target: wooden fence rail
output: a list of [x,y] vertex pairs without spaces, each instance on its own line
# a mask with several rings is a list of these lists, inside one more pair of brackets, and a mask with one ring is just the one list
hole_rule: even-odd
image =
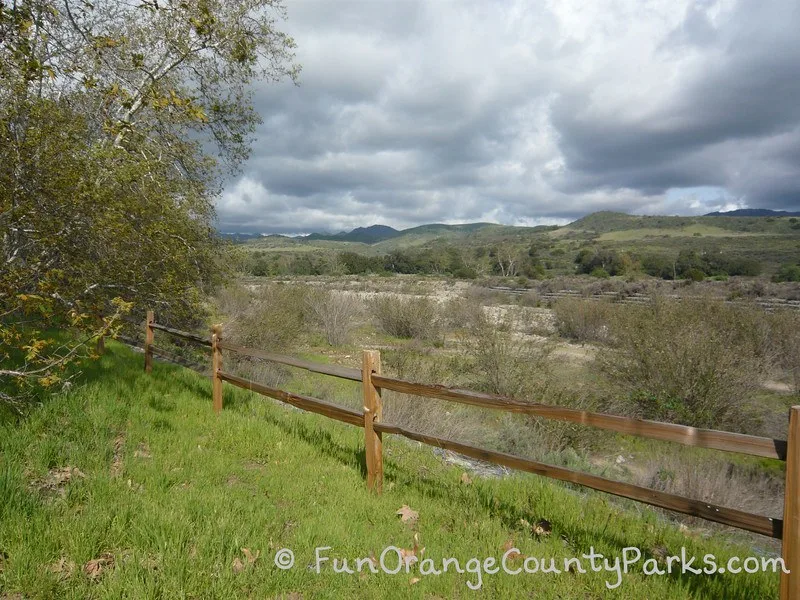
[[394,378],[375,376],[372,381],[379,387],[402,393],[440,399],[487,408],[527,414],[550,419],[566,421],[614,431],[625,434],[694,446],[784,460],[786,459],[786,441],[729,432],[697,428],[676,424],[651,421],[535,403],[530,403],[500,396],[467,390],[463,390],[437,385],[422,384]]
[[[217,413],[223,409],[222,383],[225,382],[347,424],[364,428],[368,488],[380,494],[383,481],[382,434],[392,434],[451,451],[476,459],[578,485],[679,513],[693,516],[782,540],[782,557],[789,574],[781,573],[780,599],[784,600],[800,598],[800,406],[791,407],[788,441],[612,415],[524,401],[474,391],[414,382],[381,375],[380,353],[371,349],[363,352],[361,369],[330,365],[230,344],[224,341],[221,324],[213,326],[210,339],[156,323],[152,311],[148,311],[144,326],[145,371],[151,372],[153,353],[173,360],[177,357],[154,347],[154,331],[158,330],[191,343],[211,348],[212,406]],[[783,519],[754,514],[685,497],[531,460],[405,429],[399,426],[382,422],[382,403],[381,392],[385,390],[592,426],[624,434],[716,450],[752,455],[786,461],[786,484]],[[358,411],[329,402],[276,389],[222,370],[223,351],[230,352],[348,380],[362,382],[364,411]]]

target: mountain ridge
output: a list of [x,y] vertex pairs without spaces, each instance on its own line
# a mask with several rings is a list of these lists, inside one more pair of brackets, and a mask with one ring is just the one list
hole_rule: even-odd
[[800,211],[778,211],[770,209],[747,208],[728,211],[717,211],[705,214],[705,216],[761,217],[796,217],[800,216]]

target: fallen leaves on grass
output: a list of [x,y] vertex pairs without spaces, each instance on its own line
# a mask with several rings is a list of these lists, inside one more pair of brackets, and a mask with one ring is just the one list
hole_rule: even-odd
[[73,479],[86,477],[82,471],[76,467],[65,466],[57,469],[51,469],[45,477],[40,479],[36,479],[31,482],[31,487],[43,493],[54,493],[63,496],[66,494],[66,487]]
[[550,522],[544,519],[542,519],[535,523],[532,529],[533,533],[538,536],[546,536],[550,535],[552,531],[552,527]]
[[413,540],[413,544],[411,549],[400,549],[400,555],[404,565],[409,566],[414,563],[419,561],[426,548],[421,546],[419,540],[419,534],[415,533]]
[[244,564],[239,557],[235,557],[233,561],[232,562],[232,570],[237,574],[243,571],[245,567],[244,568]]
[[402,522],[407,524],[412,525],[417,521],[419,517],[419,513],[411,508],[407,505],[403,505],[401,508],[396,511],[396,515],[400,516]]
[[122,457],[125,440],[124,436],[120,435],[114,440],[114,449],[110,473],[111,477],[115,478],[121,475],[123,468]]
[[52,573],[58,575],[60,579],[67,579],[71,577],[75,571],[76,567],[74,562],[62,556],[61,558],[48,566],[48,570]]
[[255,554],[248,548],[241,548],[241,550],[244,555],[246,559],[248,564],[253,564],[257,561],[260,556],[260,550],[256,550]]
[[254,554],[249,548],[242,548],[240,549],[245,559],[244,563],[239,557],[235,557],[232,563],[232,568],[235,573],[239,573],[251,566],[260,558],[260,550],[256,550]]
[[145,443],[140,443],[137,449],[134,453],[134,457],[139,458],[143,458],[147,459],[152,458],[152,454],[150,453],[149,448]]
[[508,552],[508,559],[513,561],[521,557],[521,553],[515,548],[515,544],[513,540],[509,538],[504,544],[502,548],[504,550],[504,554]]
[[114,565],[114,555],[108,552],[104,552],[97,558],[91,560],[86,563],[83,568],[84,573],[93,581],[97,581],[106,571],[112,569]]

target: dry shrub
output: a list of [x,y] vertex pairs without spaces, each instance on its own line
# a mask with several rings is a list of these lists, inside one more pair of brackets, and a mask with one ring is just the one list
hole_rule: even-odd
[[[383,421],[432,435],[459,440],[469,440],[479,444],[485,438],[487,429],[482,411],[451,402],[390,392],[385,392],[383,398]],[[461,358],[438,355],[429,348],[415,341],[399,348],[388,349],[382,352],[383,372],[393,376],[418,382],[454,386],[464,385],[463,373],[467,370]]]
[[310,291],[303,285],[268,284],[261,287],[253,294],[253,298],[245,311],[232,317],[225,327],[225,338],[236,344],[268,351],[284,350],[296,344],[298,338],[304,333],[306,328],[305,309],[306,304],[305,299]]
[[597,358],[601,370],[608,378],[615,392],[622,391],[625,395],[621,409],[640,417],[703,427],[743,430],[750,422],[748,401],[769,368],[768,337],[763,312],[746,307],[732,306],[713,300],[684,300],[680,302],[656,299],[647,306],[628,306],[613,312],[608,326],[616,350],[602,353]]
[[800,395],[800,311],[783,310],[772,314],[769,319],[771,328],[771,343],[775,351],[775,364],[782,369],[791,382],[795,393]]
[[219,289],[214,297],[214,302],[217,312],[224,317],[225,321],[235,321],[248,311],[251,304],[254,300],[255,296],[254,292],[240,284],[236,283],[225,286]]
[[387,334],[401,338],[411,338],[439,344],[443,343],[443,321],[441,311],[437,301],[427,298],[406,298],[396,295],[390,294],[374,299],[371,304],[371,309],[379,328]]
[[563,337],[581,342],[595,342],[604,343],[609,341],[609,323],[613,318],[613,313],[620,308],[606,301],[565,298],[558,300],[552,307],[558,333]]
[[286,384],[291,380],[292,374],[288,368],[282,365],[270,362],[237,355],[234,353],[228,353],[225,359],[225,370],[229,370],[235,374],[245,378],[265,385],[269,387],[280,388]]
[[[595,428],[569,422],[511,413],[505,413],[501,416],[492,445],[498,450],[537,460],[584,468],[588,465],[574,463],[590,449],[595,449],[611,436]],[[546,397],[535,399],[542,403],[590,411],[598,410],[596,402],[591,398],[584,396],[569,396],[551,389]]]
[[758,468],[748,468],[735,465],[723,460],[708,457],[688,459],[680,455],[665,453],[647,464],[635,477],[635,483],[661,491],[758,514],[782,514],[784,487],[780,478],[768,474]]
[[487,435],[487,427],[479,411],[446,401],[394,393],[383,396],[383,421],[426,434],[469,443],[482,444]]
[[443,305],[442,310],[444,324],[448,329],[463,333],[467,332],[474,326],[472,325],[482,319],[487,309],[479,300],[472,296],[468,296],[450,300]]
[[307,312],[310,319],[320,330],[328,344],[335,346],[343,345],[348,342],[356,321],[362,310],[362,302],[353,294],[323,290],[311,290],[308,295],[306,301]]

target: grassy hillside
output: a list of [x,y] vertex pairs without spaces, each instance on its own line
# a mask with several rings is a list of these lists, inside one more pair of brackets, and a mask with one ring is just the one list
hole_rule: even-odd
[[720,215],[716,216],[685,217],[673,216],[645,216],[603,211],[588,215],[560,229],[561,234],[568,232],[590,232],[596,234],[633,230],[659,230],[678,231],[687,230],[688,235],[698,232],[698,227],[714,232],[722,230],[737,233],[753,233],[790,234],[797,219],[792,217],[737,217]]
[[[501,557],[513,544],[526,557],[561,559],[594,551],[619,557],[624,547],[638,546],[647,558],[678,554],[684,545],[690,555],[715,554],[719,561],[754,553],[751,549],[732,546],[720,539],[684,535],[653,512],[632,503],[622,505],[601,494],[588,494],[532,476],[462,480],[462,470],[444,466],[430,451],[391,437],[385,441],[386,492],[378,498],[365,490],[362,430],[282,407],[267,400],[226,387],[226,409],[219,417],[211,412],[209,382],[192,372],[158,363],[149,377],[141,372],[141,356],[112,342],[106,355],[72,391],[58,395],[22,423],[0,429],[0,598],[83,598],[341,598],[476,598],[465,583],[478,581],[475,573],[405,574],[334,573],[328,561],[319,574],[310,568],[316,547],[329,546],[328,557],[376,557],[391,544],[440,563],[443,558]],[[638,565],[612,593],[604,583],[617,580],[616,573],[483,575],[483,597],[592,598],[765,598],[777,596],[777,574],[643,576]],[[272,563],[276,550],[290,547],[298,558],[294,570],[280,571]],[[405,504],[418,513],[418,519],[403,523],[396,513]],[[530,524],[549,521],[553,532],[537,535]],[[523,566],[522,556],[509,562],[512,569]]]
[[[518,268],[514,274],[539,279],[576,273],[575,258],[582,250],[624,253],[630,256],[633,269],[628,275],[643,271],[636,264],[656,260],[675,261],[681,252],[693,252],[702,256],[723,257],[730,264],[743,261],[757,261],[757,267],[749,270],[749,276],[759,272],[770,277],[783,266],[796,264],[800,255],[800,218],[788,216],[765,216],[757,217],[724,215],[692,217],[658,216],[639,216],[613,212],[597,212],[563,227],[517,227],[484,223],[457,225],[430,224],[392,233],[384,239],[379,235],[369,243],[329,237],[325,239],[270,237],[251,240],[241,246],[248,252],[244,270],[253,275],[281,275],[360,274],[363,270],[354,270],[351,262],[344,268],[335,266],[342,253],[354,253],[377,261],[366,272],[398,271],[384,260],[387,255],[400,252],[416,259],[418,267],[398,270],[402,273],[449,274],[460,278],[489,275],[505,275],[506,269],[498,263],[515,255]],[[377,226],[348,233],[356,240],[381,228]],[[734,269],[726,275],[742,275]],[[449,257],[458,255],[455,263]]]

